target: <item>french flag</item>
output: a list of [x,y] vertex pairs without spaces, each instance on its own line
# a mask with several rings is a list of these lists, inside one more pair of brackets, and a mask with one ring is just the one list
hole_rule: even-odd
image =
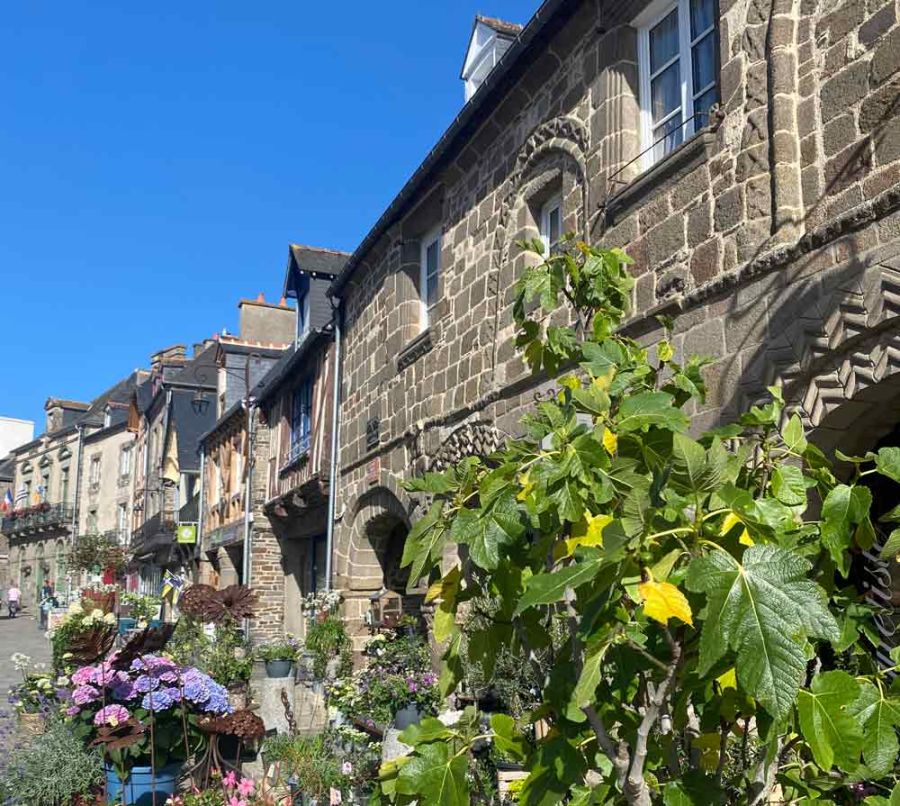
[[0,511],[4,512],[9,512],[13,507],[13,499],[12,494],[10,489],[7,489],[5,495],[3,499],[0,503]]

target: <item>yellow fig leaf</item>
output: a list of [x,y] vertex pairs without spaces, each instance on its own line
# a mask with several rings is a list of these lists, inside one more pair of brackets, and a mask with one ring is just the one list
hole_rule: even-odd
[[638,587],[640,594],[644,600],[644,610],[646,615],[664,625],[673,617],[678,619],[687,624],[693,625],[691,608],[684,594],[673,584],[666,582],[658,582],[652,580],[641,583]]
[[714,772],[717,768],[721,737],[718,733],[705,733],[693,739],[691,743],[692,747],[699,750],[701,754],[700,759],[700,764],[701,768],[708,772]]
[[557,560],[572,556],[578,546],[603,547],[603,529],[614,519],[609,515],[601,514],[599,515],[588,515],[572,526],[570,538],[558,542],[554,549],[554,559]]
[[522,488],[516,497],[518,501],[525,501],[534,489],[536,485],[535,483],[530,481],[530,471],[526,471],[526,472],[518,476],[518,482]]
[[606,428],[602,438],[602,442],[603,446],[610,455],[614,455],[617,450],[617,435],[608,428]]
[[[720,535],[724,537],[729,533],[731,529],[742,522],[739,516],[732,511],[729,511],[722,523],[720,531]],[[746,546],[753,546],[754,542],[745,526],[739,536],[739,543]]]
[[609,371],[601,375],[592,378],[592,385],[600,391],[606,392],[611,385],[616,373],[615,367],[610,367]]
[[459,566],[454,566],[446,575],[431,585],[426,592],[425,601],[427,603],[439,598],[444,600],[451,599],[455,600],[455,595],[458,590],[460,581],[460,570]]
[[736,672],[735,668],[733,666],[715,680],[723,691],[729,689],[737,689]]
[[455,617],[455,612],[446,608],[443,604],[435,610],[433,622],[433,633],[435,639],[439,644],[450,638],[456,628]]
[[657,346],[657,352],[658,358],[661,363],[665,363],[671,360],[674,356],[674,350],[671,344],[665,340],[661,340]]

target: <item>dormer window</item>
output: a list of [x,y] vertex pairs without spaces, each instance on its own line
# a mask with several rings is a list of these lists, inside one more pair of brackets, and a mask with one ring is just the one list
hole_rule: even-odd
[[308,291],[298,298],[297,311],[297,340],[299,343],[309,330],[310,326],[310,295]]
[[465,98],[467,102],[475,93],[496,65],[522,29],[520,25],[505,22],[501,20],[485,17],[478,15],[475,20],[464,65],[461,72],[461,77],[465,84]]

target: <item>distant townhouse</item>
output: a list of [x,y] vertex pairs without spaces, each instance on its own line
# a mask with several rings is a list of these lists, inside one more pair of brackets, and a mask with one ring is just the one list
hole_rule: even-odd
[[[132,540],[133,556],[130,585],[144,592],[158,592],[166,570],[190,579],[198,573],[199,547],[195,539],[200,519],[201,463],[200,439],[215,425],[219,414],[243,401],[293,339],[294,313],[287,305],[267,303],[261,295],[255,300],[242,300],[238,305],[240,322],[238,335],[221,334],[194,347],[193,357],[187,360],[183,346],[172,348],[155,357],[149,381],[134,395],[132,421],[137,431],[137,464],[134,498],[135,519]],[[180,527],[188,527],[189,537],[175,539]]]
[[209,566],[201,566],[203,580],[220,587],[247,580],[260,599],[251,627],[254,638],[261,639],[287,632],[303,634],[301,597],[323,588],[325,571],[334,369],[332,345],[331,306],[326,294],[327,287],[348,256],[341,252],[290,245],[284,297],[296,300],[291,344],[245,399],[237,400],[221,414],[214,428],[202,438],[205,461],[202,528],[202,552]]
[[[424,506],[399,486],[408,476],[489,451],[506,435],[518,433],[520,415],[548,382],[530,375],[515,352],[511,287],[529,259],[517,251],[516,240],[539,238],[553,251],[566,231],[598,244],[624,247],[635,260],[634,313],[627,332],[650,344],[662,337],[658,314],[676,316],[676,352],[709,355],[707,402],[693,413],[696,427],[713,426],[779,383],[822,447],[858,454],[883,444],[898,444],[900,341],[900,33],[895,0],[817,4],[683,0],[612,2],[547,0],[523,29],[485,19],[476,20],[463,71],[467,103],[348,261],[331,288],[340,303],[341,368],[340,457],[334,585],[346,591],[348,616],[361,624],[371,594],[383,588],[406,592],[399,560],[406,533]],[[900,580],[893,579],[893,601],[899,602]]]
[[[45,402],[46,424],[44,434],[12,451],[14,507],[2,520],[0,529],[9,541],[9,577],[21,587],[25,606],[35,605],[44,581],[51,581],[63,599],[82,582],[81,574],[70,571],[69,560],[73,543],[81,533],[100,533],[101,527],[116,522],[116,476],[101,474],[101,460],[106,444],[118,445],[129,439],[121,428],[113,424],[114,419],[119,420],[141,374],[136,371],[89,403],[53,398]],[[85,461],[89,442],[92,465],[88,468]]]

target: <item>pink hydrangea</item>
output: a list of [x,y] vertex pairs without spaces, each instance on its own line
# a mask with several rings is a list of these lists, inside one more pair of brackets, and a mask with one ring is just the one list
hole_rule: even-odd
[[100,692],[93,685],[82,685],[74,689],[72,697],[73,701],[76,705],[85,705],[95,701],[99,698]]
[[95,670],[93,666],[83,666],[74,672],[71,676],[72,682],[77,686],[81,686],[92,683],[94,679]]
[[113,704],[104,707],[99,710],[95,716],[93,721],[95,725],[99,726],[104,725],[110,725],[114,727],[128,720],[131,715],[127,708],[117,704]]
[[80,712],[81,709],[77,706],[70,706],[65,709],[66,715],[70,717],[77,716]]

